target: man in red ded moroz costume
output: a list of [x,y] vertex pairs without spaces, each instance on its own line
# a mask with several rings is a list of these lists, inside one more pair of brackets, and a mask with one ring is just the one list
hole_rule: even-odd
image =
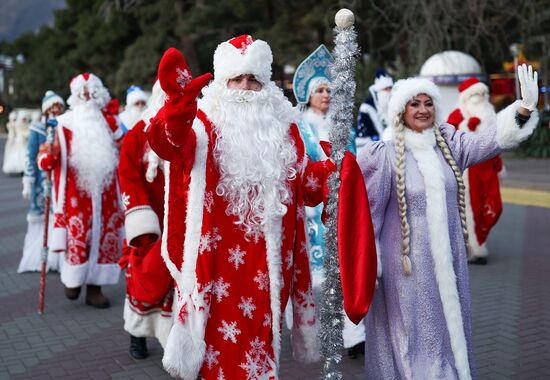
[[120,262],[122,268],[126,270],[127,296],[124,307],[124,329],[131,335],[130,353],[133,358],[140,359],[147,357],[146,337],[156,337],[164,347],[172,325],[173,280],[161,256],[161,243],[160,239],[164,216],[164,186],[165,182],[161,159],[152,151],[147,140],[146,131],[152,118],[164,104],[166,97],[157,80],[153,88],[153,92],[142,118],[126,135],[122,144],[118,171],[122,198],[125,212],[126,245],[123,250],[123,256]]
[[[209,73],[193,79],[181,53],[175,49],[168,49],[159,64],[159,81],[168,99],[147,130],[149,142],[157,154],[165,160],[166,196],[162,254],[176,284],[174,323],[165,349],[163,365],[171,375],[193,380],[200,374],[203,379],[278,379],[282,315],[288,299],[292,300],[294,319],[292,334],[294,357],[308,363],[319,358],[315,314],[304,225],[305,205],[313,206],[322,202],[327,177],[334,168],[332,161],[308,162],[295,120],[295,113],[290,103],[271,79],[272,52],[266,42],[244,35],[219,44],[214,55],[214,80],[202,91],[203,98],[197,102],[197,95],[212,77]],[[358,167],[359,190],[364,188]]]
[[[472,256],[470,262],[476,264],[486,264],[488,252],[486,246],[488,235],[493,226],[497,223],[502,211],[502,204],[498,174],[504,169],[500,155],[491,159],[468,168],[463,175],[466,188],[466,217],[468,226],[469,240]],[[494,107],[489,100],[489,91],[487,86],[474,77],[472,77],[462,82],[459,88],[460,93],[458,107],[448,116],[448,122],[461,131],[472,132],[476,133],[496,122],[497,116]]]
[[54,228],[49,243],[51,252],[65,252],[65,265],[62,266],[61,279],[65,287],[65,294],[71,301],[78,298],[82,285],[87,285],[86,303],[99,308],[109,307],[109,301],[101,292],[100,286],[118,283],[120,269],[117,262],[120,258],[123,238],[123,216],[118,189],[117,177],[118,153],[117,142],[122,138],[123,134],[114,117],[107,109],[110,99],[108,91],[96,75],[89,73],[83,73],[73,78],[70,84],[71,94],[67,102],[71,109],[59,118],[54,146],[44,143],[36,160],[41,170],[53,170],[53,192]]

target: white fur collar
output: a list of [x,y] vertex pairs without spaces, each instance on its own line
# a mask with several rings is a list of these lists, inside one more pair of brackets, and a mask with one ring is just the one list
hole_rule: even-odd
[[[424,181],[426,197],[426,216],[430,245],[430,249],[434,264],[434,271],[446,322],[450,337],[450,343],[454,355],[456,368],[459,380],[471,380],[466,341],[459,297],[453,263],[453,258],[448,226],[448,217],[445,184],[445,180],[442,163],[435,149],[435,135],[431,127],[420,134],[408,129],[405,132],[405,144],[412,154],[417,164]],[[413,271],[414,269],[414,256],[413,258]]]
[[405,130],[405,143],[406,149],[413,152],[418,151],[432,149],[436,144],[435,135],[432,128],[425,129],[421,132],[417,132],[407,128]]
[[330,119],[326,116],[329,114],[322,115],[315,112],[309,107],[303,114],[302,119],[308,124],[312,126],[315,130],[315,132],[320,141],[329,141]]

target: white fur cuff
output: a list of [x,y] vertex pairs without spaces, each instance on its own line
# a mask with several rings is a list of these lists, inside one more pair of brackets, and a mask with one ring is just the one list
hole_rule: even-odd
[[49,239],[49,250],[52,252],[58,252],[65,251],[67,247],[67,232],[65,228],[61,227],[57,227],[52,230],[51,235]]
[[137,237],[146,234],[155,234],[156,236],[160,236],[160,225],[158,217],[154,211],[152,210],[150,206],[138,206],[126,211],[125,222],[125,229],[127,242],[130,246],[135,247],[133,240]]
[[503,149],[510,149],[515,147],[528,138],[532,134],[538,123],[539,119],[539,115],[536,110],[532,113],[528,121],[520,128],[516,122],[515,117],[521,101],[518,100],[499,112],[497,116],[496,139],[497,144]]

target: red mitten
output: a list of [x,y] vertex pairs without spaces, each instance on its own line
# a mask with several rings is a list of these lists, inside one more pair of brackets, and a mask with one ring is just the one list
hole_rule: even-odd
[[133,239],[132,244],[137,247],[142,248],[147,248],[158,240],[158,236],[155,234],[144,234],[138,236]]
[[472,117],[468,119],[468,123],[467,124],[470,131],[475,131],[481,122],[482,121],[478,118],[476,117]]
[[158,75],[161,87],[168,97],[164,107],[164,116],[166,123],[166,133],[171,143],[177,146],[182,144],[190,129],[197,110],[196,99],[203,87],[207,85],[212,76],[210,73],[205,74],[193,79],[188,66],[182,53],[178,50],[174,48],[169,48],[164,54],[159,64]]
[[109,103],[105,106],[104,111],[107,113],[111,115],[117,115],[119,114],[120,104],[119,100],[115,98],[114,98],[109,101]]
[[208,73],[193,79],[191,73],[182,53],[178,50],[174,48],[169,48],[164,54],[159,64],[158,73],[158,77],[162,88],[169,98],[177,97],[179,95],[183,95],[190,101],[194,101],[204,86],[208,83],[212,76],[210,73]]

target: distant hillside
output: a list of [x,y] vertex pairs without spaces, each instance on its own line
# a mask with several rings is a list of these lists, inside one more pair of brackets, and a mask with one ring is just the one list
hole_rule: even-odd
[[65,0],[0,0],[0,42],[2,40],[11,42],[25,32],[32,32],[38,30],[41,26],[52,23],[54,19],[54,9],[65,8]]

